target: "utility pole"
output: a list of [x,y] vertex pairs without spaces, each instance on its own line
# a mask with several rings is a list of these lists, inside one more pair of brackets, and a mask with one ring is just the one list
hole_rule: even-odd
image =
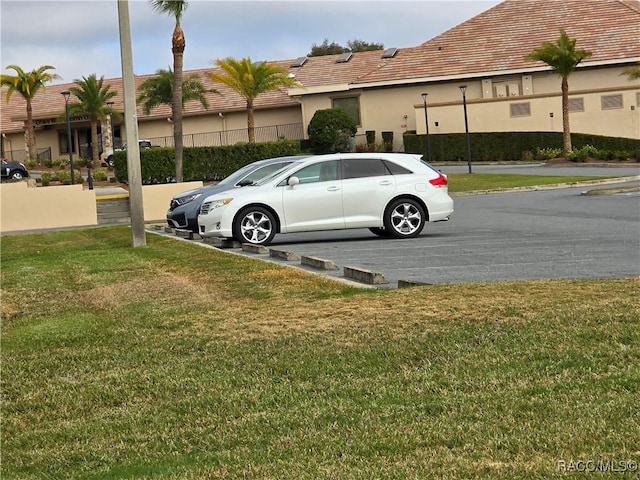
[[132,247],[146,246],[146,234],[145,230],[141,178],[140,154],[138,140],[138,128],[136,106],[132,48],[128,4],[128,0],[118,0],[118,10],[121,56],[122,72],[124,95],[124,107],[125,127],[127,143],[127,156],[129,191],[131,225],[132,235]]

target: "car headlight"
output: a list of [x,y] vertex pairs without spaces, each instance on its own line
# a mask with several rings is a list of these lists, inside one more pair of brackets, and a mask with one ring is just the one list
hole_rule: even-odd
[[234,198],[225,198],[223,199],[216,200],[205,202],[203,203],[200,209],[200,214],[204,215],[208,214],[212,210],[221,207],[230,203]]
[[174,198],[172,203],[177,206],[180,206],[189,203],[198,198],[203,194],[201,193],[195,193],[197,194],[188,195]]

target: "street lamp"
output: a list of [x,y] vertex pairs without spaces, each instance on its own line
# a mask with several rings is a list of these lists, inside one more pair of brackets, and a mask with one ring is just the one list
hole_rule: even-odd
[[423,100],[424,108],[425,119],[426,131],[427,155],[427,161],[431,163],[431,150],[429,132],[429,125],[426,99],[428,95],[427,93],[422,93],[421,95]]
[[462,93],[463,99],[463,103],[465,126],[466,137],[467,149],[468,174],[472,174],[471,160],[470,135],[469,134],[468,121],[466,99],[466,93],[467,85],[460,85],[459,87]]
[[70,91],[64,91],[60,93],[63,95],[65,102],[65,107],[67,130],[67,138],[69,157],[70,166],[71,182],[72,185],[75,184],[74,169],[73,158],[72,145],[71,128],[70,124],[69,107],[68,102],[70,95]]

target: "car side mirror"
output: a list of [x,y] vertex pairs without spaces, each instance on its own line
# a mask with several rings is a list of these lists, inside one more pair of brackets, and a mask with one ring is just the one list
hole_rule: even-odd
[[299,184],[300,182],[299,178],[295,176],[293,176],[288,179],[288,184],[289,186],[293,186]]

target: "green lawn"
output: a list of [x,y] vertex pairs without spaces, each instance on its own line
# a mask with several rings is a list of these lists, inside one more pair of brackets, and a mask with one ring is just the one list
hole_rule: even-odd
[[526,187],[542,185],[571,184],[578,182],[587,182],[600,180],[611,177],[578,176],[534,175],[504,174],[477,173],[469,174],[458,173],[447,175],[449,182],[449,192],[454,193],[482,190],[489,190],[519,187]]
[[[2,237],[2,320],[2,479],[472,479],[556,478],[559,465],[600,460],[621,470],[623,462],[640,462],[640,330],[639,279],[512,282],[373,290],[354,287],[293,269],[149,233],[146,247],[132,248],[127,226]],[[609,478],[610,473],[573,473],[572,478]],[[637,478],[627,471],[615,478]]]

